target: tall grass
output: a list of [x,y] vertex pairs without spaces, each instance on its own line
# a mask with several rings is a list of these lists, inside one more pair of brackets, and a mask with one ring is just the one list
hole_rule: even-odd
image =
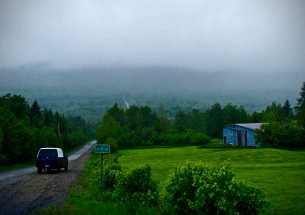
[[99,154],[92,153],[89,159],[87,160],[85,169],[83,171],[77,184],[69,193],[67,198],[60,207],[54,205],[47,208],[34,211],[33,214],[69,214],[91,214],[120,215],[131,214],[130,206],[127,204],[108,202],[102,199],[100,182],[100,158]]

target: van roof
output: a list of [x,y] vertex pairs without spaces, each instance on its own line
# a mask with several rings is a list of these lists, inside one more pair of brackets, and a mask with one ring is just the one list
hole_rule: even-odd
[[61,148],[48,147],[44,147],[46,148],[39,148],[42,149],[56,149],[59,150],[57,149],[62,150]]
[[46,147],[44,148],[40,148],[40,150],[38,152],[37,157],[39,153],[41,150],[56,150],[58,154],[58,157],[64,157],[63,150],[60,148]]

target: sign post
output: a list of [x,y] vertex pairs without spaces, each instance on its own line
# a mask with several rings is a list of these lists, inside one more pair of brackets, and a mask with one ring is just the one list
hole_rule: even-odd
[[103,176],[103,154],[107,154],[110,153],[110,145],[104,144],[97,144],[95,148],[95,152],[101,154],[101,195],[103,191],[103,180],[102,182]]

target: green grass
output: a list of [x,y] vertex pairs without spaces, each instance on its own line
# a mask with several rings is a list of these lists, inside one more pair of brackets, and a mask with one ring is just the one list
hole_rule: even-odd
[[[198,147],[194,146],[182,147],[154,148],[121,150],[119,154],[119,162],[125,170],[131,170],[145,164],[150,164],[153,171],[153,177],[162,184],[166,181],[171,170],[176,167],[187,162],[193,162],[202,163],[205,165],[213,165],[219,158],[229,160],[231,167],[237,178],[243,179],[259,189],[263,190],[266,195],[266,200],[271,204],[265,214],[305,214],[305,151],[294,151],[275,149],[252,149],[242,148],[242,149],[224,146],[220,144],[212,144],[204,147]],[[100,197],[99,192],[99,156],[93,155],[89,160],[81,180],[74,190],[70,192],[69,196],[62,208],[46,211],[47,214],[72,214],[76,213],[81,214],[85,213],[96,214],[128,214],[128,205],[117,204],[103,201]]]
[[207,147],[200,148],[192,146],[187,147],[167,148],[142,149],[126,150],[120,151],[119,163],[126,169],[132,169],[145,164],[151,164],[153,171],[153,175],[155,179],[162,183],[167,179],[169,174],[172,169],[186,162],[201,162],[207,165],[213,165],[218,158],[229,160],[231,168],[237,177],[251,183],[254,186],[264,191],[266,195],[266,200],[271,204],[265,214],[305,214],[305,151],[294,151],[275,149],[267,149],[263,148],[257,149],[251,149],[241,148],[243,149],[225,147],[221,145],[215,144]]

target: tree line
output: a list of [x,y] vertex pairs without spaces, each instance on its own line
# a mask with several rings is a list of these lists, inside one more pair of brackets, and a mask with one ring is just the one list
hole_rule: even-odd
[[282,107],[280,104],[272,103],[272,105],[267,107],[265,112],[265,116],[268,120],[257,133],[256,137],[262,144],[264,146],[279,148],[305,148],[305,83],[304,81],[299,96],[297,100],[297,105],[292,109],[287,101]]
[[209,143],[212,137],[220,138],[222,135],[222,129],[224,125],[237,122],[250,121],[249,116],[242,106],[237,106],[230,104],[228,104],[223,107],[218,103],[216,103],[204,112],[197,109],[187,112],[180,110],[177,111],[174,118],[168,117],[162,107],[157,111],[153,111],[149,106],[131,106],[127,109],[122,108],[118,104],[114,104],[104,115],[97,131],[96,135],[98,142],[112,145],[113,149],[125,147],[160,145],[199,145]]
[[151,107],[147,106],[131,106],[127,109],[115,104],[107,110],[97,130],[96,137],[98,142],[111,144],[114,150],[124,147],[144,146],[169,144],[182,145],[196,145],[205,144],[211,141],[211,138],[222,138],[223,127],[230,124],[241,123],[251,123],[266,122],[262,130],[258,132],[257,139],[262,142],[262,146],[281,147],[303,147],[305,134],[304,130],[305,124],[305,81],[301,90],[299,99],[296,107],[291,107],[289,100],[287,100],[282,104],[273,102],[260,112],[256,112],[248,113],[243,106],[240,106],[229,103],[223,106],[217,102],[206,110],[194,109],[188,112],[180,110],[176,111],[175,117],[168,117],[161,105],[158,111],[153,111]]
[[[228,124],[254,122],[267,122],[258,133],[257,138],[263,146],[280,147],[292,147],[297,148],[305,146],[305,83],[304,81],[296,106],[292,108],[288,99],[282,104],[274,102],[266,107],[264,111],[248,113],[243,106],[234,105],[230,103],[223,105],[216,103],[205,110],[194,109],[188,112],[177,109],[174,117],[168,116],[161,105],[157,111],[148,106],[131,106],[127,109],[115,104],[105,113],[95,135],[99,143],[109,143],[114,151],[126,147],[161,145],[202,145],[210,142],[212,138],[222,138],[222,128]],[[0,97],[0,165],[8,165],[32,160],[40,147],[55,146],[69,149],[82,143],[93,135],[93,126],[88,124],[79,116],[65,116],[50,109],[42,109],[36,100],[30,106],[23,96],[8,94]]]
[[30,106],[23,96],[8,94],[0,97],[0,164],[1,166],[32,161],[35,157],[39,148],[44,147],[60,147],[67,150],[84,143],[88,138],[93,136],[93,128],[88,124],[79,116],[66,116],[50,109],[41,109],[41,108],[36,100]]

